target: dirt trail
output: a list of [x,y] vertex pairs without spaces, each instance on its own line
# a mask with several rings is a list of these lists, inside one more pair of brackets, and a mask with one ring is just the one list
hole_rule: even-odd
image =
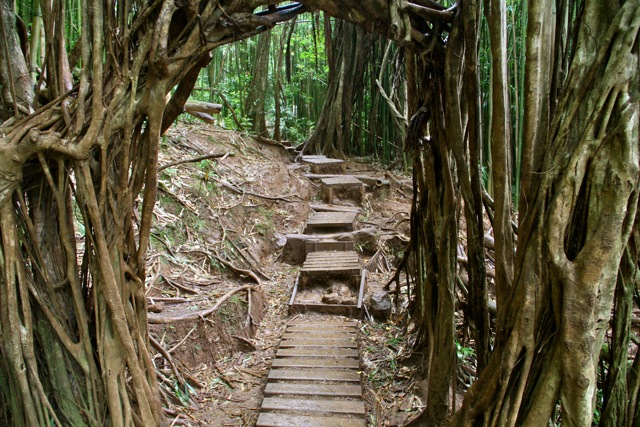
[[[306,177],[309,168],[293,162],[284,148],[263,143],[237,133],[202,125],[192,125],[175,128],[163,139],[160,166],[168,165],[159,175],[160,186],[148,268],[147,295],[150,306],[151,335],[163,350],[154,359],[160,373],[164,398],[171,406],[167,414],[176,425],[209,426],[250,426],[255,424],[271,360],[288,316],[287,305],[298,268],[280,261],[284,235],[302,232],[310,211],[309,203],[317,203],[317,186]],[[363,385],[370,425],[399,425],[422,407],[410,361],[404,367],[400,364],[409,352],[408,338],[395,322],[365,321],[360,332],[365,368]],[[357,228],[376,227],[376,247],[358,247],[373,271],[369,276],[368,294],[380,290],[387,282],[408,235],[410,200],[405,189],[391,182],[391,186],[371,187],[366,191],[362,213],[358,216]],[[385,177],[382,170],[366,163],[348,161],[347,173]],[[222,298],[223,302],[212,313],[208,313]],[[176,323],[177,317],[196,318]],[[211,154],[217,155],[207,159],[200,159]]]

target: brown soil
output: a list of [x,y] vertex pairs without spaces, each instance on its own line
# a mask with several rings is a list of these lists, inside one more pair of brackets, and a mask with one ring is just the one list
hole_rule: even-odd
[[[159,352],[154,359],[159,372],[167,414],[173,425],[212,426],[250,426],[255,425],[270,364],[288,316],[288,302],[298,268],[279,262],[283,234],[302,232],[310,210],[308,204],[318,198],[317,186],[303,175],[309,170],[292,160],[284,147],[261,143],[240,134],[203,125],[183,125],[170,131],[163,141],[160,165],[213,153],[231,153],[226,157],[182,164],[165,169],[159,174],[160,188],[148,268],[147,291],[151,321],[187,315],[209,309],[233,289],[245,285],[254,285],[249,297],[245,290],[232,294],[214,313],[189,321],[163,324],[151,323],[151,336],[169,352],[172,365]],[[362,324],[363,386],[368,407],[369,426],[400,425],[422,408],[422,402],[416,393],[415,369],[406,360],[411,345],[397,314],[388,321],[365,320]],[[386,187],[373,187],[366,191],[363,210],[358,219],[358,228],[376,227],[377,245],[361,245],[357,248],[372,271],[368,276],[368,293],[372,294],[386,285],[408,238],[410,197],[394,184]],[[384,170],[364,162],[348,161],[348,173],[384,176]]]

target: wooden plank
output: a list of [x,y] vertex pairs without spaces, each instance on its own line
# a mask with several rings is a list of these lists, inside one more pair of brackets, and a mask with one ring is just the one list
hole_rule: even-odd
[[316,252],[309,255],[308,260],[321,259],[336,259],[336,258],[352,260],[358,260],[359,256],[357,252],[353,251],[325,251],[321,252]]
[[338,276],[357,276],[360,270],[356,268],[334,270],[321,267],[314,268],[306,269],[302,271],[307,276],[320,276],[318,277],[327,276],[335,277]]
[[356,335],[351,331],[338,331],[328,330],[322,333],[318,332],[312,335],[305,331],[289,331],[285,332],[282,338],[287,340],[294,339],[351,339],[356,339]]
[[297,302],[289,306],[289,313],[293,315],[294,314],[310,313],[310,312],[334,315],[342,315],[352,317],[358,317],[362,315],[361,309],[357,309],[357,305],[339,304],[327,304],[311,303]]
[[318,223],[334,223],[353,222],[357,216],[357,212],[319,212],[312,215],[308,220],[308,224],[311,223],[315,224]]
[[311,347],[295,347],[291,348],[278,348],[276,355],[278,357],[325,357],[329,358],[342,357],[359,357],[359,351],[355,348],[333,348]]
[[330,347],[353,348],[358,348],[357,342],[353,339],[321,339],[305,338],[303,339],[283,339],[280,344],[280,348],[295,347]]
[[344,160],[332,158],[328,158],[325,156],[303,156],[302,161],[304,163],[318,165],[326,165],[330,164],[334,165],[343,164]]
[[326,369],[321,368],[313,369],[285,369],[273,369],[269,372],[268,379],[272,381],[277,380],[308,381],[332,381],[355,382],[360,382],[359,374],[353,370],[348,370]]
[[303,163],[311,160],[322,159],[328,158],[325,156],[327,155],[305,155],[303,156],[302,156],[301,160]]
[[341,259],[329,260],[331,259],[318,259],[306,261],[303,265],[303,268],[311,268],[320,266],[323,267],[331,267],[333,266],[332,270],[337,270],[341,268],[350,268],[359,267],[359,262],[355,260]]
[[322,334],[328,330],[337,331],[356,333],[357,329],[354,327],[332,327],[324,326],[320,325],[311,327],[305,327],[301,328],[294,325],[287,328],[287,332],[298,332],[307,334],[309,336],[316,336]]
[[290,367],[311,368],[315,367],[336,368],[345,368],[358,369],[360,366],[358,359],[348,358],[330,358],[324,357],[320,358],[308,357],[289,357],[285,358],[276,358],[272,363],[272,368],[285,368]]
[[351,240],[345,240],[323,239],[314,239],[312,240],[307,240],[305,243],[305,249],[306,255],[313,252],[324,251],[353,251],[355,248],[355,243]]
[[341,384],[309,384],[287,383],[268,383],[265,388],[264,392],[265,396],[284,395],[319,396],[352,397],[361,397],[362,393],[362,389],[361,385]]
[[310,416],[283,414],[267,413],[261,413],[258,418],[256,427],[366,427],[365,419],[330,416]]
[[362,182],[356,178],[352,176],[335,176],[337,177],[325,178],[320,179],[323,185],[330,186],[362,186]]
[[308,260],[302,265],[305,266],[324,265],[347,266],[351,267],[351,266],[360,264],[358,260],[354,259],[346,259],[337,257],[334,259],[314,259]]
[[328,413],[345,414],[360,415],[364,416],[365,412],[364,402],[360,400],[349,400],[305,399],[293,399],[274,397],[265,397],[262,404],[262,409],[267,411],[282,410],[293,410],[314,413]]
[[345,265],[349,266],[354,265],[360,265],[359,260],[351,258],[344,258],[337,256],[333,259],[327,258],[315,258],[309,259],[309,255],[303,266],[324,265],[332,264],[338,266]]
[[[308,265],[301,268],[300,272],[319,270],[319,269],[327,271],[327,274],[337,273],[350,274],[358,274],[360,268],[359,264],[353,263],[345,264],[333,265],[326,263],[322,263],[318,262],[316,263],[312,263]],[[355,273],[352,272],[356,269]]]
[[289,326],[295,326],[300,327],[305,326],[312,327],[316,326],[325,327],[339,327],[343,326],[348,327],[359,327],[359,322],[351,320],[326,320],[318,321],[302,319],[293,319],[286,324]]
[[357,207],[344,206],[340,205],[319,203],[317,204],[309,204],[309,208],[317,212],[327,211],[332,212],[355,212],[357,213],[361,211],[361,208]]
[[[383,177],[379,177],[367,175],[350,175],[367,184],[371,186],[377,186],[377,187],[390,185],[390,181]],[[332,178],[344,175],[330,174],[305,174],[305,177],[312,180],[319,180],[323,178]]]

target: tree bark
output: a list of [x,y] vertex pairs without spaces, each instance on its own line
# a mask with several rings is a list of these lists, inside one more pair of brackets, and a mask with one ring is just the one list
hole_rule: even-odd
[[[638,200],[638,120],[640,109],[634,77],[638,70],[637,47],[640,22],[640,3],[630,0],[615,11],[598,2],[587,3],[581,23],[576,53],[546,139],[537,192],[525,198],[531,202],[524,234],[520,228],[520,242],[514,287],[509,300],[510,313],[501,312],[497,320],[506,330],[504,343],[494,354],[486,370],[468,392],[456,420],[459,425],[470,425],[484,420],[492,425],[541,425],[549,420],[559,400],[563,425],[591,425],[597,386],[597,363],[611,313],[621,257],[626,247],[635,219]],[[542,139],[526,140],[530,148]],[[604,36],[596,39],[590,36],[594,31]]]
[[251,120],[252,124],[251,130],[257,134],[267,137],[268,135],[265,112],[265,106],[268,82],[269,80],[269,53],[271,41],[271,31],[265,31],[259,35],[255,56],[256,60],[252,76],[252,80],[249,93],[246,100],[245,107],[245,116]]

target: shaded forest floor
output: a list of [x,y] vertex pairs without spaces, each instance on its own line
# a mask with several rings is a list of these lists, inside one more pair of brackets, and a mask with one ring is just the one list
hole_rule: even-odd
[[[163,137],[160,160],[159,189],[148,269],[147,290],[151,334],[158,350],[155,357],[168,416],[173,425],[210,426],[252,426],[257,417],[268,372],[288,315],[288,303],[298,268],[281,262],[284,235],[302,232],[310,211],[309,203],[317,200],[317,186],[305,177],[306,167],[293,161],[285,147],[257,141],[251,137],[205,125],[179,125]],[[387,320],[365,316],[360,329],[363,386],[370,426],[400,425],[423,409],[422,387],[415,369],[420,363],[420,354],[409,360],[411,336],[406,336],[402,325],[405,301],[402,297]],[[369,265],[367,294],[383,289],[391,277],[408,237],[411,196],[404,186],[391,182],[390,186],[367,188],[365,202],[355,228],[375,227],[375,245],[357,245],[364,263]],[[348,173],[384,176],[384,169],[364,161],[350,160],[347,167]],[[197,320],[175,321],[179,316],[193,317]],[[223,302],[210,314],[210,310],[223,298]]]

